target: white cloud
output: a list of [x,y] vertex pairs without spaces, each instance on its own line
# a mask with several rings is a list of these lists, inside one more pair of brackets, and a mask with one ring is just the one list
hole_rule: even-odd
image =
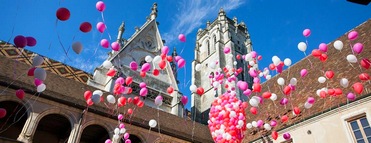
[[194,31],[196,28],[200,28],[201,25],[206,22],[205,20],[207,19],[211,21],[216,18],[217,13],[221,7],[227,12],[237,8],[245,2],[242,0],[183,0],[179,2],[178,13],[175,17],[173,24],[168,32],[164,34],[163,38],[170,44],[178,38],[178,34],[182,33],[187,35]]

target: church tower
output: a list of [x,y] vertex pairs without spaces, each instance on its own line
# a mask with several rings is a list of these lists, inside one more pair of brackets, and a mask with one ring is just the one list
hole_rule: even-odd
[[[236,56],[239,55],[241,57],[252,51],[252,44],[245,23],[243,22],[238,23],[237,18],[229,19],[224,10],[220,8],[217,18],[211,23],[208,21],[205,29],[199,29],[197,34],[195,50],[195,58],[192,64],[192,85],[195,85],[204,89],[204,95],[199,95],[196,93],[192,93],[192,119],[203,124],[207,124],[211,104],[215,98],[233,88],[237,89],[236,82],[232,82],[228,89],[223,86],[224,84],[218,85],[220,87],[214,88],[209,77],[214,75],[217,72],[222,72],[223,67],[229,67],[237,69],[241,67],[243,71],[237,76],[238,80],[246,81],[251,88],[253,78],[248,74],[248,63],[241,58],[237,60]],[[236,89],[237,97],[243,101],[247,101],[247,97],[237,90]],[[223,51],[225,47],[230,47],[230,53],[226,55]],[[201,69],[197,71],[195,67],[199,64],[201,65]]]

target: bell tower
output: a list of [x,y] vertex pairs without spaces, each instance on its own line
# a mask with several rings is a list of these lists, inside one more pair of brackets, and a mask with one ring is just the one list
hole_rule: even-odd
[[[238,22],[237,18],[230,19],[226,15],[225,11],[221,8],[216,19],[212,22],[207,22],[205,29],[199,29],[197,33],[195,51],[195,58],[192,64],[192,85],[204,88],[204,95],[199,95],[196,93],[192,93],[192,119],[203,124],[207,124],[211,104],[216,97],[228,91],[232,91],[233,88],[237,89],[236,85],[237,81],[228,82],[229,88],[224,88],[225,82],[215,87],[213,86],[210,78],[215,74],[223,72],[222,68],[227,67],[237,69],[241,68],[242,72],[237,75],[238,80],[246,81],[251,88],[253,78],[248,74],[248,63],[241,58],[237,59],[237,55],[243,56],[252,51],[252,44],[246,26],[244,22]],[[246,101],[247,97],[237,90],[235,90],[237,98],[241,99],[242,101]],[[230,53],[226,54],[223,52],[225,47],[230,47]],[[196,65],[198,65],[198,69],[196,71]],[[231,73],[232,77],[233,73]]]

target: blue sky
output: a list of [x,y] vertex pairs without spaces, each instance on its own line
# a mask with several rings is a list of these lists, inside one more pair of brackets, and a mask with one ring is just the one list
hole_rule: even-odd
[[[134,27],[142,25],[151,11],[151,7],[154,2],[158,3],[158,15],[157,20],[160,24],[159,29],[163,39],[167,41],[167,45],[171,47],[176,46],[179,54],[182,50],[181,56],[187,60],[186,68],[179,71],[180,89],[186,95],[191,95],[189,90],[191,75],[191,62],[194,58],[195,36],[198,28],[204,28],[208,20],[212,21],[216,18],[219,8],[223,7],[230,18],[237,17],[239,21],[244,21],[248,28],[253,44],[253,49],[264,57],[259,66],[261,69],[268,66],[271,62],[271,57],[276,55],[282,59],[289,58],[295,63],[305,56],[297,48],[298,43],[306,40],[302,35],[303,29],[308,28],[313,32],[308,39],[309,45],[307,55],[321,43],[328,43],[334,40],[371,17],[371,6],[360,5],[341,0],[326,0],[298,1],[294,0],[280,1],[256,0],[182,0],[175,1],[171,0],[129,0],[125,1],[117,0],[104,1],[107,7],[104,13],[104,18],[109,31],[102,34],[95,29],[96,23],[102,21],[101,14],[94,8],[97,1],[89,0],[81,0],[77,1],[69,0],[50,1],[32,0],[3,0],[0,6],[0,10],[2,14],[0,40],[12,42],[15,35],[34,36],[38,42],[35,47],[27,47],[27,49],[92,73],[95,67],[100,65],[106,58],[109,51],[97,45],[101,38],[112,38],[111,43],[116,37],[118,28],[123,20],[126,24],[126,30],[123,37],[128,38],[135,32]],[[62,47],[59,43],[58,34],[64,46],[67,50],[73,42],[80,41],[84,47],[83,52],[78,56],[70,49],[67,59]],[[71,18],[67,21],[61,22],[56,20],[55,11],[61,7],[67,7],[71,12]],[[94,29],[88,33],[79,32],[79,24],[86,21],[92,23]],[[184,33],[188,39],[186,43],[178,42],[177,37],[179,33]],[[186,105],[189,109],[190,103]]]

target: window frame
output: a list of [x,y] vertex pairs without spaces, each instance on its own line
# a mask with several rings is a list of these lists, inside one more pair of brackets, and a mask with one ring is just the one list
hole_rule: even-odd
[[362,125],[360,120],[364,118],[366,119],[369,125],[369,128],[370,126],[371,128],[370,123],[367,117],[366,113],[362,113],[351,117],[347,119],[346,120],[348,128],[351,133],[352,138],[353,142],[357,143],[357,140],[355,136],[354,131],[352,128],[351,123],[355,121],[356,121],[360,132],[361,132],[362,137],[364,142],[367,143],[371,143],[371,142],[368,141],[366,133],[364,127]]

